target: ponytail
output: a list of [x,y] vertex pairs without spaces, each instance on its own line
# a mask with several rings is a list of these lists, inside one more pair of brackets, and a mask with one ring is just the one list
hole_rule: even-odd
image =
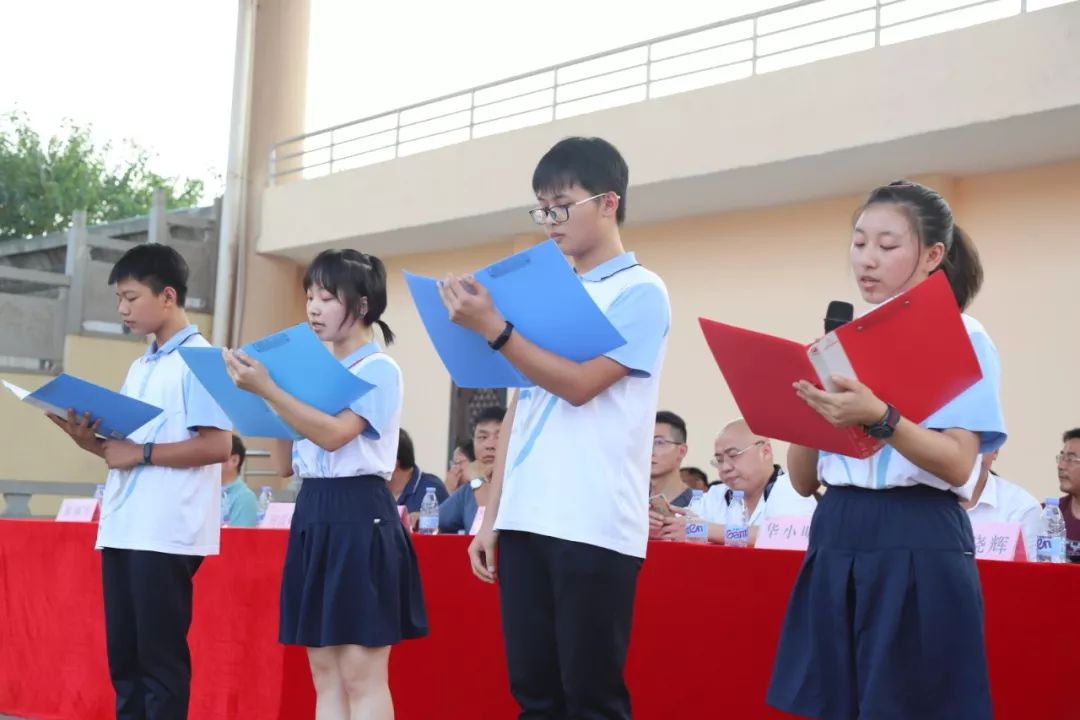
[[961,311],[965,310],[974,299],[981,287],[984,277],[983,269],[978,253],[972,240],[959,226],[954,224],[952,230],[951,241],[940,267],[947,277]]
[[389,346],[394,343],[395,335],[387,323],[379,318],[376,322],[382,333],[384,339],[385,345]]

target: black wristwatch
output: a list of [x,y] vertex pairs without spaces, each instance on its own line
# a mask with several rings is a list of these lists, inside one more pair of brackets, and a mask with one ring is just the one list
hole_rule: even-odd
[[152,465],[152,451],[154,444],[153,442],[143,444],[143,465]]
[[887,404],[887,409],[883,418],[876,423],[864,426],[865,432],[872,438],[884,440],[890,438],[894,433],[900,418],[900,414],[894,406]]
[[506,321],[505,327],[499,335],[493,340],[489,342],[489,346],[496,351],[500,350],[506,343],[509,339],[514,329],[514,325],[510,322]]

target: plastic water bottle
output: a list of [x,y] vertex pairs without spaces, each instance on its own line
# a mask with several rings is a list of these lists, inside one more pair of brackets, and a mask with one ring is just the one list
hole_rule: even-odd
[[437,533],[439,524],[439,506],[436,494],[435,488],[431,487],[426,489],[424,497],[421,504],[418,528],[418,533],[425,535],[433,535]]
[[93,497],[100,505],[102,502],[104,497],[105,485],[103,484],[97,484],[95,490]]
[[708,541],[708,524],[704,517],[704,494],[702,490],[692,490],[692,498],[687,508],[688,512],[694,517],[688,517],[686,525],[686,538],[687,542],[705,543]]
[[1065,563],[1065,523],[1059,507],[1059,498],[1053,497],[1046,499],[1044,508],[1040,517],[1040,527],[1037,542],[1037,562]]
[[230,503],[228,493],[224,490],[222,490],[221,497],[221,527],[227,527],[230,519]]
[[272,500],[272,490],[270,486],[262,486],[260,492],[257,502],[257,526],[261,526],[267,512],[269,506]]
[[725,545],[729,547],[747,547],[749,542],[749,535],[743,491],[735,490],[726,510],[724,535]]

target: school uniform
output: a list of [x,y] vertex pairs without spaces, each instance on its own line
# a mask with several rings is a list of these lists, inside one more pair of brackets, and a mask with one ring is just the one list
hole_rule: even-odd
[[637,577],[648,544],[648,499],[652,448],[659,379],[671,319],[666,289],[658,276],[640,266],[632,253],[625,253],[579,276],[586,290],[627,342],[605,355],[631,371],[583,406],[576,407],[538,386],[520,390],[508,445],[501,500],[494,527],[499,531],[498,567],[503,627],[511,691],[521,708],[521,718],[630,718],[630,699],[623,678]]
[[[828,453],[819,455],[818,474],[828,486],[811,523],[809,548],[790,600],[767,698],[769,705],[793,714],[831,720],[865,719],[990,720],[992,713],[983,637],[983,607],[970,521],[958,498],[969,499],[979,473],[977,462],[966,485],[958,489],[920,469],[887,445],[870,458],[861,460]],[[936,431],[959,427],[980,434],[980,453],[995,451],[1007,436],[999,399],[1000,366],[996,349],[981,324],[965,315],[964,320],[984,377],[921,424]]]
[[[192,579],[205,556],[219,553],[221,479],[219,463],[195,468],[174,468],[143,464],[129,470],[110,470],[106,479],[96,543],[101,552],[107,652],[111,680],[116,693],[116,715],[119,720],[187,718],[191,670],[187,638],[192,612]],[[160,407],[163,412],[129,436],[135,444],[184,442],[197,436],[199,427],[231,430],[231,423],[176,351],[180,347],[210,347],[193,324],[180,331],[161,347],[154,343],[130,368],[120,393]]]
[[315,647],[339,645],[385,646],[427,634],[427,624],[416,557],[398,515],[397,506],[387,484],[395,467],[403,392],[400,367],[372,341],[341,361],[351,372],[376,386],[349,406],[368,425],[362,433],[337,451],[328,452],[307,439],[294,442],[292,457],[293,471],[303,480],[291,524],[281,588],[279,638],[281,643]]

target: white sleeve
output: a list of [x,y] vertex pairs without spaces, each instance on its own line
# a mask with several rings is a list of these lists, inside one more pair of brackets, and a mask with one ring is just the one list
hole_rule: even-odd
[[811,516],[816,509],[817,501],[814,496],[804,497],[798,494],[794,489],[787,475],[782,473],[776,481],[765,504],[764,515],[765,519],[796,516]]

